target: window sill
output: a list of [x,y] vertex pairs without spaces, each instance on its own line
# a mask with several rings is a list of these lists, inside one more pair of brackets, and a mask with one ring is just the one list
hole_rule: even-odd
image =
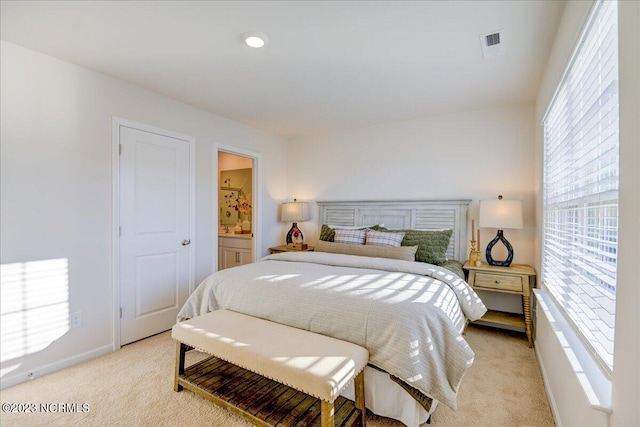
[[544,289],[534,289],[537,305],[537,316],[543,315],[549,323],[572,368],[574,373],[584,392],[591,408],[610,414],[612,412],[611,401],[612,385],[611,381],[604,373],[590,352],[584,345],[557,307],[550,294]]

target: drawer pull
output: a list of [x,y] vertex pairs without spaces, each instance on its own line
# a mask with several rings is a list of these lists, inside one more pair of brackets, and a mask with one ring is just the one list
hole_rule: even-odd
[[498,280],[493,281],[496,283],[494,284],[500,284],[500,281]]

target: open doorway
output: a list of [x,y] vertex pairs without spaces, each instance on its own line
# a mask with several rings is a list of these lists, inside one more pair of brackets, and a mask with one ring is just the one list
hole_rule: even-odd
[[224,269],[253,262],[260,257],[258,240],[260,224],[259,217],[260,184],[259,165],[260,156],[256,153],[252,153],[230,147],[220,147],[216,150],[217,174],[217,181],[215,201],[217,207],[215,229],[217,236],[217,270]]

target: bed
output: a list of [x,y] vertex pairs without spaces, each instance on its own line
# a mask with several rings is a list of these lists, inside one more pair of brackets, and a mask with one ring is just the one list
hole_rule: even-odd
[[[319,237],[326,252],[289,252],[270,255],[255,263],[219,271],[203,281],[180,311],[177,320],[184,320],[218,309],[227,309],[333,337],[366,347],[370,353],[370,364],[365,371],[367,407],[376,414],[396,419],[411,427],[427,421],[439,402],[455,409],[457,391],[465,371],[472,364],[474,355],[462,336],[467,320],[479,319],[486,310],[479,298],[460,276],[459,264],[445,262],[453,259],[464,260],[468,200],[442,201],[319,202]],[[444,246],[440,243],[438,265],[407,260],[405,251],[413,249],[416,258],[425,259],[424,246],[404,245],[402,259],[395,256],[367,256],[341,253],[333,250],[338,238],[351,233],[360,234],[363,228],[367,234],[373,230],[390,236],[400,229],[405,236],[450,236]],[[336,242],[330,242],[326,230],[334,230]],[[347,390],[345,394],[350,399],[352,391]]]

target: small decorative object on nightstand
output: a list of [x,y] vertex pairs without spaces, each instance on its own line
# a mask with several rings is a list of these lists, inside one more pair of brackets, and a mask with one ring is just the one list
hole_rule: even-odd
[[300,249],[292,248],[291,245],[283,245],[274,247],[270,247],[269,250],[270,254],[273,254],[283,252],[294,252],[299,251],[297,252],[306,251],[314,251],[314,246],[308,245],[305,244],[305,248],[304,249]]
[[478,248],[476,251],[476,240],[474,239],[475,233],[475,220],[472,219],[471,222],[472,227],[471,240],[470,242],[471,246],[469,257],[469,264],[473,266],[479,266],[482,264],[480,248],[480,231],[478,228],[477,239]]
[[509,267],[498,267],[489,265],[473,266],[468,261],[463,267],[468,273],[467,282],[476,290],[521,295],[523,306],[523,315],[489,310],[480,320],[485,322],[525,328],[529,346],[533,347],[530,299],[532,290],[535,286],[536,272],[531,266],[514,264]]

